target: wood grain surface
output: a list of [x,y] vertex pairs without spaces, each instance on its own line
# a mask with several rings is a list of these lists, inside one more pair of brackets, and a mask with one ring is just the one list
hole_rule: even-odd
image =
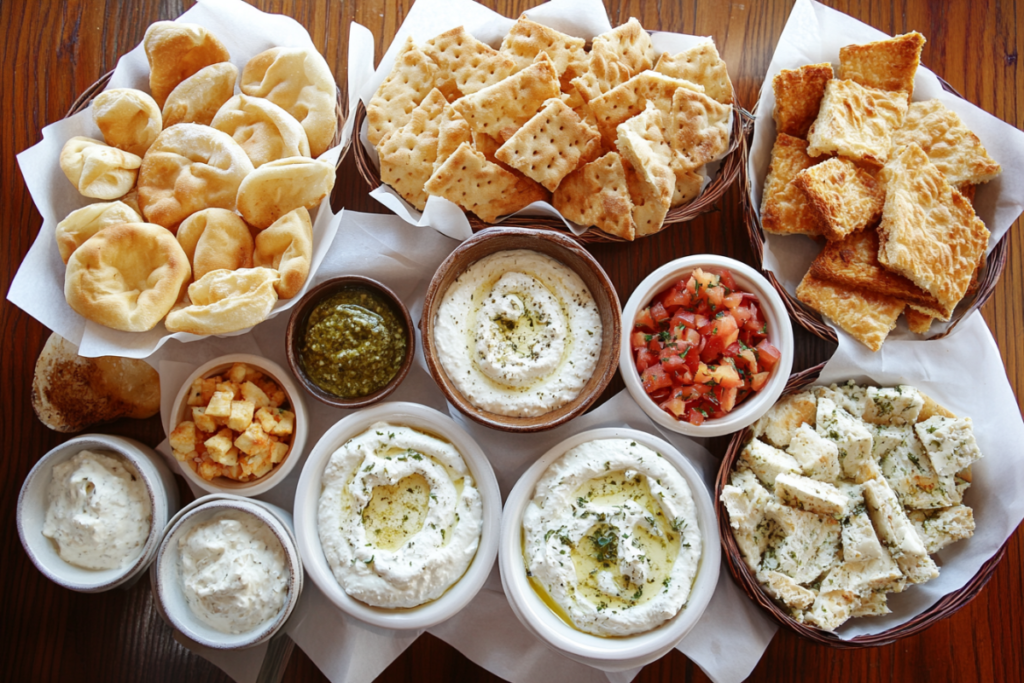
[[[102,595],[82,595],[55,587],[32,566],[20,545],[14,524],[18,491],[29,470],[46,451],[68,438],[42,427],[30,408],[29,391],[34,361],[49,333],[43,326],[4,300],[0,308],[0,333],[4,342],[0,371],[0,405],[4,406],[0,436],[0,524],[0,680],[14,681],[226,681],[225,674],[179,645],[156,613],[147,581]],[[139,42],[150,22],[175,18],[193,3],[176,0],[4,0],[0,5],[2,112],[0,139],[0,202],[4,215],[0,236],[3,295],[42,224],[17,167],[15,155],[40,140],[42,127],[62,117],[76,97]],[[1011,681],[1024,679],[1024,558],[1019,530],[987,588],[963,610],[919,635],[890,646],[861,651],[834,651],[780,630],[750,679],[759,681],[882,680],[919,681]],[[892,35],[918,29],[929,38],[921,59],[969,100],[1017,127],[1024,126],[1024,68],[1017,63],[1024,46],[1024,5],[1018,1],[839,0],[827,3]],[[605,1],[614,26],[635,15],[647,28],[713,36],[727,62],[742,104],[753,104],[791,7],[790,0]],[[753,262],[742,224],[738,189],[726,193],[717,212],[634,244],[589,247],[606,269],[623,300],[649,271],[674,258],[691,253],[714,252]],[[345,87],[349,22],[357,21],[374,32],[378,60],[413,3],[407,0],[256,0],[259,9],[292,16],[306,27]],[[1020,407],[1024,376],[1024,251],[1018,224],[1011,235],[1008,264],[984,315],[996,339]],[[499,680],[438,639],[424,635],[380,676],[381,681]],[[334,204],[361,211],[380,212],[384,209],[368,197],[350,156],[340,167]],[[682,654],[674,652],[644,669],[638,681],[704,681],[708,678]],[[101,428],[155,445],[164,437],[157,418],[144,421],[121,421]],[[833,348],[798,329],[795,371],[827,359]],[[326,680],[313,663],[296,647],[283,674],[286,681]],[[536,1],[487,0],[485,4],[513,18]],[[724,453],[725,438],[710,443],[714,452]],[[618,377],[604,398],[623,387]],[[979,369],[964,368],[965,382]]]

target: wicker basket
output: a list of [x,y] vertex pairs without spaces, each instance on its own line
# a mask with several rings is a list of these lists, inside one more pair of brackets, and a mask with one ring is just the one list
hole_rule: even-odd
[[[833,633],[796,621],[763,590],[743,558],[730,526],[728,513],[721,499],[722,489],[728,482],[735,463],[742,448],[749,439],[751,431],[749,427],[734,435],[721,464],[716,481],[715,500],[724,559],[733,578],[750,598],[781,624],[807,639],[839,649],[853,649],[886,645],[929,628],[933,624],[951,615],[976,597],[989,580],[1007,550],[1005,544],[984,564],[970,581],[961,588],[946,595],[926,610],[903,624],[877,634],[859,636],[849,640],[843,640]],[[791,376],[784,393],[794,393],[813,383],[824,367],[823,363]]]
[[[753,126],[753,116],[743,108],[734,105],[734,112],[730,146],[715,177],[696,200],[688,204],[670,209],[664,220],[665,226],[689,221],[701,214],[712,211],[718,201],[740,173],[746,158],[747,137]],[[506,227],[538,227],[559,230],[585,243],[601,243],[628,242],[623,239],[606,233],[593,227],[581,235],[576,235],[566,229],[564,223],[557,218],[548,216],[524,216],[508,217],[499,224]],[[383,184],[371,152],[357,139],[353,145],[357,169],[371,191]],[[367,113],[364,104],[360,101],[354,115],[354,135],[358,137]],[[483,221],[471,213],[466,215],[473,232],[495,225]]]
[[[103,91],[114,74],[112,70],[102,76],[85,90],[72,104],[64,118],[74,115],[88,108],[93,99]],[[338,123],[335,134],[329,146],[332,148],[340,144],[343,129],[345,121],[345,100],[344,93],[336,85],[336,108]],[[345,155],[341,154],[336,167],[339,166]]]
[[[838,343],[836,329],[825,322],[817,312],[801,302],[783,287],[772,272],[763,270],[763,256],[765,244],[765,235],[760,221],[759,208],[753,205],[746,153],[749,147],[749,142],[743,146],[744,154],[741,183],[743,187],[742,200],[744,220],[754,252],[762,271],[781,295],[792,317],[811,333],[827,341]],[[1006,264],[1009,241],[1007,232],[990,253],[978,281],[978,288],[974,295],[966,298],[958,305],[946,331],[926,337],[929,339],[939,339],[949,335],[960,321],[985,304],[992,294]],[[946,91],[963,99],[961,95],[939,76],[940,83]]]

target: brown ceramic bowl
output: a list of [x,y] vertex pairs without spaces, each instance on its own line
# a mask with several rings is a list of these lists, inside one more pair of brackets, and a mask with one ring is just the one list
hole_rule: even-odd
[[[491,428],[512,432],[534,432],[549,429],[564,423],[587,410],[600,395],[615,374],[620,342],[620,304],[614,287],[600,264],[574,239],[554,231],[520,228],[499,228],[480,231],[456,248],[439,267],[428,286],[420,324],[424,354],[429,371],[449,402],[471,419]],[[553,411],[534,417],[517,417],[495,414],[476,407],[465,398],[450,380],[437,358],[434,343],[434,323],[438,307],[451,284],[475,262],[494,253],[516,249],[531,250],[549,256],[573,270],[586,284],[597,304],[602,324],[602,346],[594,373],[574,400]]]
[[[286,332],[286,354],[291,371],[305,389],[316,398],[329,405],[347,409],[361,408],[376,403],[392,393],[405,378],[413,360],[416,340],[414,327],[406,306],[391,290],[381,283],[363,276],[343,276],[330,279],[309,290],[292,312]],[[353,398],[343,398],[325,390],[313,382],[303,368],[300,359],[301,338],[310,315],[317,304],[344,288],[353,286],[360,286],[376,292],[389,302],[399,319],[403,321],[408,340],[405,358],[399,370],[389,383],[371,394]]]

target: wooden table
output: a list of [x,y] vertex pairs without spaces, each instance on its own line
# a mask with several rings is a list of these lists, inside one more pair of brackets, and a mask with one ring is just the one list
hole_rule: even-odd
[[[11,681],[62,680],[227,681],[214,666],[178,645],[155,611],[147,580],[129,590],[97,595],[78,594],[55,587],[34,568],[18,543],[14,519],[18,491],[30,468],[47,450],[69,438],[46,429],[34,416],[28,400],[34,360],[49,333],[43,326],[4,300],[0,313],[0,330],[10,346],[3,351],[0,393],[3,416],[0,511],[4,531],[0,553],[0,678]],[[193,3],[146,0],[44,0],[0,3],[0,25],[3,84],[0,177],[5,220],[0,235],[2,282],[6,288],[42,224],[16,165],[15,155],[40,140],[42,127],[62,117],[79,93],[116,64],[117,58],[140,42],[150,22],[175,18]],[[1019,530],[991,581],[978,598],[954,616],[890,647],[840,652],[804,641],[781,630],[752,675],[753,680],[1019,680],[1024,674],[1024,558]],[[952,3],[919,0],[839,0],[828,3],[892,35],[917,29],[929,38],[921,59],[973,103],[1018,127],[1024,125],[1024,67],[1016,63],[1024,45],[1019,3],[990,0]],[[605,1],[614,26],[635,15],[645,27],[713,36],[728,63],[741,103],[752,106],[792,4],[789,0],[634,2]],[[654,267],[684,254],[714,252],[753,262],[739,208],[739,190],[733,186],[720,203],[719,210],[635,244],[592,247],[624,299]],[[378,60],[412,4],[404,0],[256,0],[258,8],[291,16],[306,26],[344,88],[350,20],[358,21],[375,33]],[[1024,242],[1015,225],[1007,267],[993,297],[982,311],[1000,347],[1019,405],[1024,382]],[[425,635],[387,669],[379,680],[499,680],[439,640]],[[334,205],[371,213],[384,210],[368,197],[350,156],[340,167]],[[674,652],[644,669],[638,681],[707,680],[701,671],[681,654]],[[156,445],[164,436],[157,418],[144,421],[120,421],[101,429]],[[829,358],[832,346],[797,329],[796,371]],[[322,680],[323,676],[302,652],[296,648],[283,676],[288,681]],[[513,18],[536,1],[488,0],[484,3]],[[711,448],[723,454],[726,440],[717,439]],[[605,397],[622,388],[618,378]],[[965,368],[965,382],[979,369]]]

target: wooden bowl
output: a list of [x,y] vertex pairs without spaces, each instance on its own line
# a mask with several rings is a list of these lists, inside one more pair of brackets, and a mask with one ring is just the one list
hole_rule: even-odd
[[[749,426],[734,435],[720,466],[715,485],[715,500],[723,557],[730,573],[742,590],[777,622],[809,640],[839,649],[854,649],[886,645],[924,630],[954,613],[973,599],[991,578],[996,567],[1006,553],[1006,545],[1002,546],[963,587],[945,595],[923,612],[900,625],[876,634],[863,635],[845,640],[835,634],[795,620],[765,592],[744,560],[731,528],[727,509],[721,499],[722,489],[728,482],[743,446],[750,440],[751,432]],[[823,363],[791,375],[783,395],[799,392],[816,381],[825,364]]]
[[[549,230],[498,227],[476,234],[456,248],[438,268],[427,289],[420,325],[424,354],[429,371],[449,402],[471,419],[490,428],[511,432],[534,432],[549,429],[564,423],[587,410],[601,394],[616,372],[621,337],[620,304],[615,289],[602,267],[586,250],[568,236]],[[535,417],[512,417],[489,412],[476,407],[465,398],[450,380],[437,357],[434,345],[434,321],[442,299],[453,282],[475,262],[494,253],[516,249],[527,249],[549,256],[573,270],[585,283],[597,303],[602,325],[602,346],[594,373],[574,400],[550,412]]]
[[[406,306],[391,290],[381,283],[366,277],[353,275],[332,278],[311,289],[292,310],[286,333],[286,353],[290,369],[301,385],[318,400],[335,407],[349,409],[361,408],[378,402],[393,392],[405,378],[412,363],[415,351],[415,330]],[[354,398],[343,398],[324,390],[310,379],[303,368],[299,356],[302,335],[311,312],[321,301],[343,289],[352,286],[362,286],[377,293],[390,303],[394,311],[403,322],[407,338],[406,353],[402,364],[397,373],[385,386],[370,394]]]

